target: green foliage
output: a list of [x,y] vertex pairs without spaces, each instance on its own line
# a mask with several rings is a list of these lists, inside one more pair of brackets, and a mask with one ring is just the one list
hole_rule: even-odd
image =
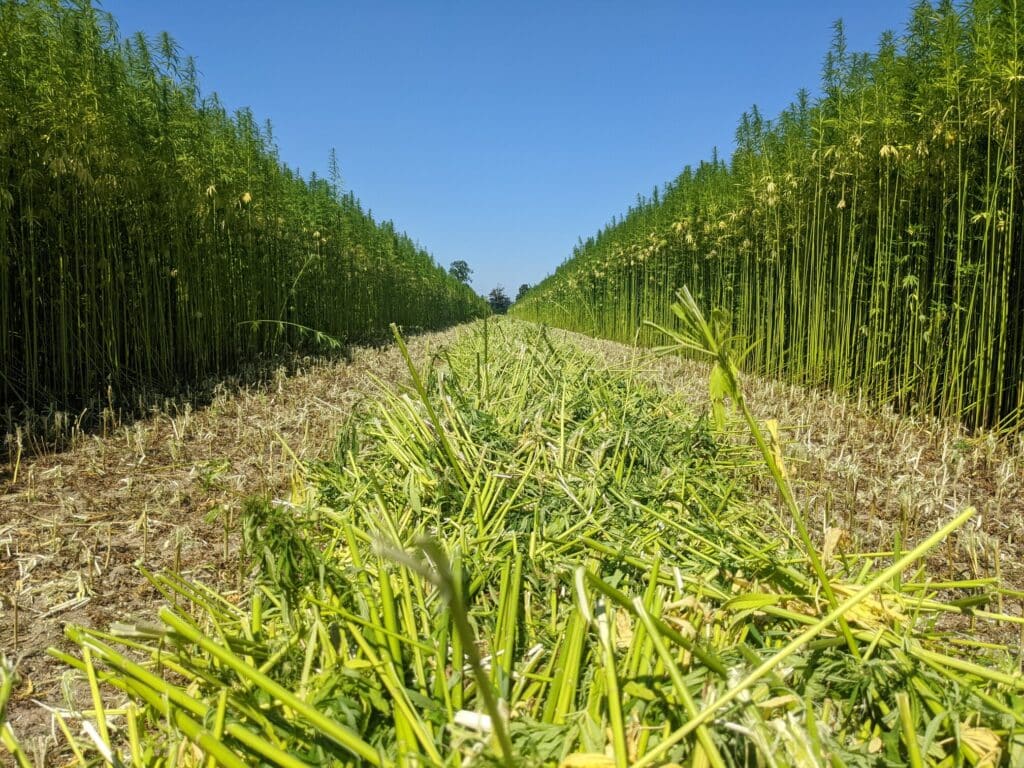
[[494,314],[505,314],[508,310],[512,303],[511,299],[506,294],[503,286],[500,285],[491,290],[488,296],[488,301]]
[[6,656],[0,655],[0,744],[11,757],[19,768],[28,768],[32,765],[28,756],[19,743],[6,717],[7,706],[17,679],[14,671]]
[[0,410],[74,408],[125,400],[140,386],[171,387],[236,370],[243,363],[289,348],[380,338],[392,322],[431,329],[485,314],[487,305],[389,222],[376,222],[351,193],[342,193],[336,157],[332,154],[329,179],[303,178],[280,161],[269,124],[261,128],[247,109],[230,115],[215,95],[200,97],[193,61],[180,58],[171,38],[118,40],[113,20],[89,3],[62,3],[45,0],[0,0],[0,360]]
[[468,284],[473,271],[469,266],[467,262],[463,260],[456,260],[451,263],[448,272],[452,277],[462,283]]
[[823,98],[812,104],[805,91],[773,121],[754,109],[741,117],[730,163],[717,158],[687,169],[650,199],[643,199],[574,251],[573,257],[514,306],[515,315],[617,340],[660,343],[645,319],[667,326],[677,322],[667,310],[678,288],[688,284],[700,303],[729,311],[732,333],[754,345],[744,365],[752,370],[812,385],[864,393],[876,400],[962,420],[973,426],[1018,428],[1024,416],[1024,238],[1021,225],[1024,58],[1024,7],[1016,2],[920,3],[916,6],[904,38],[884,35],[874,56],[849,52],[840,23],[823,72]]
[[245,504],[243,535],[244,550],[257,563],[265,581],[279,594],[291,602],[303,587],[318,577],[320,565],[320,557],[313,549],[307,539],[295,529],[291,512],[279,505],[274,505],[258,499],[251,499]]

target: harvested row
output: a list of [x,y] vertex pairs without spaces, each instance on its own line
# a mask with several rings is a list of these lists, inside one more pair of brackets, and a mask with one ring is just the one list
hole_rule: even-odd
[[[308,464],[289,501],[249,506],[244,547],[258,568],[252,600],[236,603],[197,583],[166,574],[151,577],[169,600],[158,625],[70,630],[83,655],[57,654],[97,684],[93,706],[129,726],[119,735],[97,721],[97,742],[113,744],[128,761],[160,764],[197,748],[223,765],[327,763],[385,765],[413,762],[456,765],[473,756],[512,763],[774,765],[894,763],[922,765],[1015,763],[1024,757],[1019,737],[1023,680],[1006,649],[942,629],[944,618],[973,608],[980,600],[942,601],[939,589],[999,588],[990,584],[930,584],[926,573],[906,570],[973,516],[972,510],[950,515],[922,542],[875,555],[849,552],[835,539],[810,548],[801,511],[794,503],[772,427],[745,418],[756,445],[726,441],[679,397],[655,389],[634,367],[606,368],[576,346],[520,323],[483,324],[413,376],[411,388],[387,387],[344,431],[332,460]],[[720,339],[691,305],[679,342],[717,356],[719,385],[744,415],[734,367]],[[755,499],[751,482],[765,473],[774,479],[785,509]],[[1021,621],[976,609],[980,622]],[[129,694],[129,705],[105,693],[107,684]]]

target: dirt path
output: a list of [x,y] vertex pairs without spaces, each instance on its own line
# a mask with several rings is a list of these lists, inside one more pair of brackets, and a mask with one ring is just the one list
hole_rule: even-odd
[[[174,568],[241,600],[247,579],[239,569],[237,523],[242,504],[250,495],[287,493],[296,457],[306,460],[329,453],[339,427],[361,399],[373,394],[374,379],[404,381],[406,369],[397,349],[356,350],[352,362],[315,366],[295,376],[280,375],[267,388],[218,396],[208,408],[142,420],[105,439],[90,437],[70,451],[22,463],[17,482],[3,489],[0,498],[0,652],[18,662],[21,679],[10,713],[15,732],[40,766],[57,750],[47,706],[63,706],[62,669],[45,656],[45,647],[63,642],[62,627],[68,621],[97,627],[153,614],[162,600],[140,575],[138,565],[151,570]],[[982,513],[980,526],[957,539],[948,562],[962,576],[993,573],[997,561],[1006,581],[1024,590],[1024,448],[1011,451],[990,439],[972,440],[954,427],[920,422],[828,395],[747,377],[745,384],[751,405],[762,418],[778,418],[788,441],[786,451],[801,503],[814,512],[820,539],[828,526],[841,528],[863,545],[889,549],[895,530],[908,542],[922,538],[954,510],[973,503]],[[707,406],[707,368],[692,362],[644,357],[643,368],[662,385],[682,391],[698,410]],[[458,330],[412,338],[410,350],[420,362],[452,338]],[[634,349],[572,335],[613,364],[633,359]]]

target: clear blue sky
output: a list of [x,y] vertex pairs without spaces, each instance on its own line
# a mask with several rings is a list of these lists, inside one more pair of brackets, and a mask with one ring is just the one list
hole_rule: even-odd
[[568,256],[578,237],[591,235],[636,198],[710,155],[713,146],[729,154],[739,116],[753,103],[772,118],[804,87],[816,94],[834,19],[843,18],[851,50],[873,50],[883,30],[902,31],[909,16],[910,0],[707,0],[703,1],[509,0],[338,0],[98,0],[117,19],[122,34],[168,31],[198,64],[204,94],[215,90],[230,108],[250,106],[258,120],[271,119],[282,158],[291,166],[324,173],[330,148],[336,147],[345,183],[379,219],[392,219],[445,265],[462,258],[474,268],[473,286],[483,294],[500,282],[512,296],[521,282],[538,282]]

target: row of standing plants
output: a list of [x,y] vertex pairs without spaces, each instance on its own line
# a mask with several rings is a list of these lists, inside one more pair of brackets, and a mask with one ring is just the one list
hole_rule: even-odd
[[252,360],[309,342],[362,340],[383,334],[390,322],[432,329],[487,313],[486,305],[469,288],[448,276],[422,248],[388,222],[377,222],[342,186],[333,152],[329,178],[303,177],[279,159],[270,125],[258,126],[249,110],[231,114],[215,96],[201,95],[193,60],[182,57],[170,37],[120,39],[113,18],[86,3],[60,3],[47,0],[1,0],[0,9],[0,313],[0,406],[10,414],[50,408],[71,409],[125,397],[142,387],[164,389],[231,372]]
[[570,259],[515,306],[518,316],[618,340],[655,341],[644,320],[672,324],[668,308],[677,289],[688,284],[702,304],[722,307],[733,332],[751,342],[746,368],[810,385],[864,393],[877,400],[961,420],[974,427],[1020,427],[1024,407],[1024,265],[1020,225],[1024,8],[1016,0],[979,0],[963,4],[918,2],[903,35],[884,34],[874,55],[849,52],[839,23],[823,71],[822,95],[814,101],[804,92],[773,121],[754,110],[742,115],[731,160],[716,157],[684,172],[577,247]]

